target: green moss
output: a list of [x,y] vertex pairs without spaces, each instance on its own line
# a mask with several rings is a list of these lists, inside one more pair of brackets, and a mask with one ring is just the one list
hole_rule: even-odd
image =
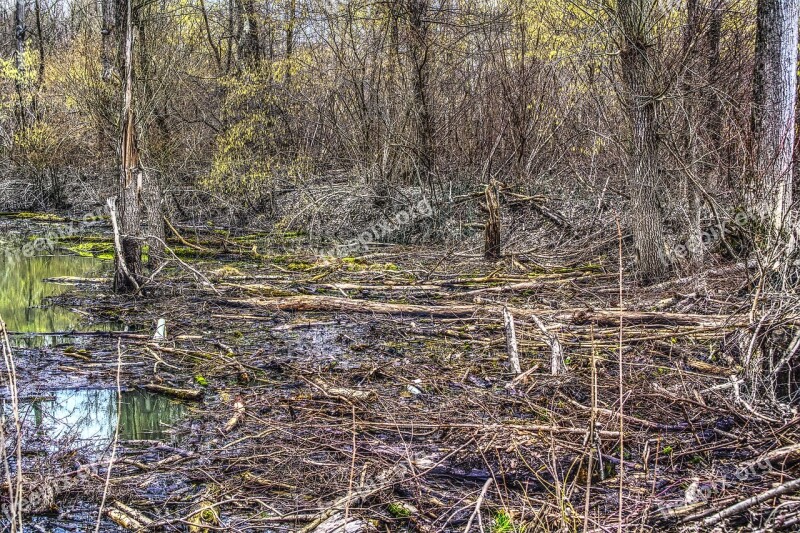
[[65,235],[59,239],[63,242],[83,242],[106,243],[112,244],[113,240],[111,236],[101,235],[97,234],[97,235],[74,234],[72,235]]
[[390,515],[391,515],[395,518],[401,518],[399,519],[408,518],[412,514],[410,510],[401,502],[392,502],[387,505],[387,509]]
[[295,271],[306,271],[314,267],[315,265],[311,263],[300,261],[293,261],[287,265],[287,269]]
[[174,254],[178,257],[183,259],[187,259],[205,257],[211,257],[216,256],[216,252],[212,250],[199,250],[186,246],[176,246],[170,248]]
[[71,252],[83,257],[93,257],[104,260],[113,260],[114,256],[114,245],[109,242],[94,242],[88,241],[90,242],[78,242],[74,244],[67,245],[65,248]]
[[9,218],[31,220],[41,222],[65,222],[69,219],[60,216],[48,213],[20,212],[14,213],[0,213],[0,216]]

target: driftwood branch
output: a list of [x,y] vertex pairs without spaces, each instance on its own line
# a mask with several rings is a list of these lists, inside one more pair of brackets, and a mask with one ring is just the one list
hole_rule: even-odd
[[506,348],[510,363],[513,370],[517,375],[522,373],[519,357],[513,316],[509,311],[507,307],[503,307],[503,314],[505,330]]
[[566,370],[563,349],[556,335],[551,335],[547,330],[543,322],[536,315],[530,315],[530,318],[536,325],[542,333],[546,342],[550,348],[551,352],[551,375],[555,376],[563,374]]
[[774,498],[782,495],[800,490],[800,479],[794,479],[781,485],[739,502],[720,511],[702,520],[702,527],[711,527],[724,520],[737,515],[756,505],[760,504]]

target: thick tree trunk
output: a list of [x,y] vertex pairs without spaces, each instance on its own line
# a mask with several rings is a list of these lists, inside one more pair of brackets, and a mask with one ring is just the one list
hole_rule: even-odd
[[243,28],[241,38],[239,45],[239,55],[244,64],[248,68],[254,68],[260,63],[262,55],[258,23],[255,7],[254,0],[243,0],[237,3],[237,5],[244,15],[241,19],[243,24]]
[[747,190],[748,196],[748,205],[751,215],[761,222],[762,228],[784,241],[791,229],[790,208],[792,201],[792,165],[795,129],[795,109],[797,82],[798,0],[759,0],[758,4],[754,86],[753,132],[754,156],[753,170]]
[[[139,201],[142,188],[143,173],[139,163],[136,129],[136,122],[133,106],[133,43],[132,0],[126,0],[125,35],[122,58],[124,75],[121,120],[120,157],[120,181],[119,186],[121,203],[120,223],[122,255],[116,254],[115,291],[126,292],[137,290],[137,283],[142,274],[141,242],[139,238],[141,211]],[[121,267],[120,262],[124,262],[125,268]]]
[[[156,170],[143,172],[143,181],[139,199],[144,213],[146,229],[144,233],[144,241],[149,246],[148,261],[148,267],[154,268],[160,265],[164,259],[165,243],[164,214],[160,181],[161,173]],[[145,101],[152,102],[156,101],[156,96],[153,89],[151,80],[159,78],[154,71],[155,67],[151,62],[151,56],[148,45],[145,19],[145,15],[141,14],[136,20],[139,38],[139,61],[141,72],[140,79]],[[141,149],[144,154],[148,154],[148,149],[158,149],[160,139],[167,143],[169,132],[164,114],[154,105],[155,128],[142,128],[141,143]],[[152,3],[146,9],[152,9]]]
[[142,196],[143,205],[146,217],[146,241],[149,247],[148,262],[148,268],[153,269],[162,264],[165,259],[165,244],[166,240],[162,190],[157,174],[153,172],[145,172],[144,177],[144,188]]
[[618,5],[618,16],[624,42],[620,53],[623,80],[626,93],[626,106],[632,134],[629,150],[628,184],[632,201],[632,227],[639,272],[644,279],[650,281],[662,278],[670,272],[670,264],[666,254],[662,208],[659,202],[660,185],[659,166],[659,140],[657,130],[657,101],[653,95],[653,80],[650,36],[648,28],[652,28],[651,11],[655,4],[649,0],[619,0]]

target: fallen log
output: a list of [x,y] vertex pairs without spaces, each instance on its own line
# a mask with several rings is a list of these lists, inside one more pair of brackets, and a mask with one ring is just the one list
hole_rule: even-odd
[[157,393],[175,397],[176,398],[188,400],[198,400],[202,399],[203,391],[191,389],[182,389],[151,383],[149,383],[141,386],[146,390]]
[[152,524],[153,521],[141,512],[127,505],[120,501],[116,501],[112,504],[117,508],[117,510],[126,515],[135,523],[141,524],[141,528],[149,528]]
[[115,508],[112,508],[107,511],[107,515],[111,521],[112,521],[123,528],[133,531],[143,531],[147,529],[145,525],[139,522],[134,518],[128,515],[120,510]]
[[[318,295],[302,295],[285,297],[224,300],[219,304],[274,311],[295,312],[328,312],[367,313],[387,315],[424,316],[435,318],[468,318],[480,313],[497,316],[502,314],[502,307],[473,304],[455,304],[427,305],[394,303]],[[712,328],[730,327],[738,325],[745,326],[749,324],[746,315],[708,315],[636,311],[573,309],[559,310],[514,308],[508,307],[509,312],[518,317],[529,318],[533,316],[547,319],[552,322],[567,322],[577,325],[594,325],[612,327],[618,327],[621,320],[624,325],[698,326]],[[259,320],[273,320],[270,316],[219,314],[211,316],[217,318]]]
[[309,312],[334,312],[365,313],[414,316],[428,316],[437,318],[450,317],[469,317],[479,310],[481,306],[471,305],[451,305],[433,306],[379,302],[330,296],[308,295],[271,298],[256,298],[233,300],[232,303],[247,307],[257,308],[272,311]]

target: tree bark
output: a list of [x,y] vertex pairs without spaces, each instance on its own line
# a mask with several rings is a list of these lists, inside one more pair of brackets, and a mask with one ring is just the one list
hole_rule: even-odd
[[704,172],[699,149],[700,135],[703,130],[701,118],[698,109],[700,59],[699,51],[701,30],[700,8],[697,0],[687,0],[687,22],[684,34],[684,55],[686,62],[684,71],[683,96],[685,119],[684,139],[685,147],[685,169],[683,174],[682,193],[683,208],[685,215],[686,249],[690,267],[695,270],[701,267],[704,253],[701,228],[701,214],[702,202],[696,181],[700,180]]
[[432,175],[434,164],[432,115],[429,94],[429,72],[430,48],[428,44],[429,21],[427,20],[429,5],[429,0],[408,0],[407,8],[410,31],[410,50],[413,73],[412,89],[417,135],[416,160],[417,170],[422,182],[433,188]]
[[[120,177],[119,186],[121,202],[120,211],[121,245],[123,254],[115,254],[115,290],[119,292],[128,292],[137,290],[136,283],[129,277],[133,277],[138,283],[142,273],[141,242],[139,238],[141,211],[139,201],[142,188],[143,173],[140,167],[136,130],[136,121],[133,106],[133,41],[132,0],[126,0],[125,5],[126,10],[125,23],[125,34],[122,58],[124,76],[122,102],[120,148]],[[120,262],[124,262],[125,268],[121,267]]]
[[498,195],[499,193],[496,181],[492,180],[487,186],[485,191],[485,195],[487,214],[487,221],[485,227],[485,236],[484,256],[486,260],[492,261],[497,260],[501,257],[502,253],[500,211]]
[[722,123],[720,99],[717,93],[719,89],[721,60],[720,55],[720,47],[722,31],[722,24],[725,7],[725,0],[712,0],[709,16],[708,29],[705,36],[707,51],[708,81],[704,89],[705,94],[704,98],[708,123],[707,129],[714,161],[720,161],[719,153],[722,139]]
[[752,131],[754,147],[753,171],[747,188],[749,212],[764,229],[784,240],[791,229],[790,208],[792,201],[792,165],[795,129],[795,109],[797,84],[798,0],[759,0],[757,11],[757,26],[754,83]]
[[239,46],[240,58],[247,68],[254,68],[260,63],[262,55],[259,33],[258,23],[256,15],[254,0],[243,0],[237,4],[244,13],[243,21],[244,25]]
[[[142,168],[143,183],[139,198],[144,215],[146,228],[144,239],[148,246],[148,268],[156,268],[163,262],[166,238],[165,234],[164,215],[160,180],[162,173],[154,169],[145,172]],[[151,56],[148,45],[144,13],[135,19],[139,37],[140,75],[142,90],[146,102],[155,102],[156,96],[153,89],[151,80],[156,79],[155,65],[151,63]],[[153,139],[157,137],[166,140],[169,134],[164,114],[158,110],[158,105],[153,105],[155,118],[156,128],[142,128],[141,146],[143,153],[148,154],[148,147],[158,149],[158,140],[153,144]],[[145,9],[150,10],[153,4],[148,4]]]
[[25,13],[26,9],[25,0],[16,0],[15,9],[15,59],[16,75],[15,86],[18,98],[19,109],[18,110],[18,121],[20,129],[24,131],[28,123],[28,116],[29,112],[28,107],[25,101],[26,85],[26,73],[25,54],[27,31],[25,23]]
[[659,143],[657,117],[657,102],[653,86],[651,29],[653,25],[651,14],[656,5],[649,0],[619,0],[618,5],[618,15],[624,41],[620,55],[628,118],[632,129],[632,135],[629,147],[628,185],[632,201],[632,228],[639,273],[647,282],[665,277],[671,268],[666,252],[662,209],[659,201],[660,185]]
[[[36,87],[37,91],[41,88],[44,82],[45,68],[45,58],[44,39],[41,18],[41,11],[40,0],[35,0],[34,4],[35,10],[35,17],[37,40],[37,49],[39,58],[39,62],[37,72],[37,82]],[[34,112],[37,116],[38,119],[38,113]]]
[[101,34],[101,49],[102,81],[109,82],[112,78],[114,67],[114,44],[116,40],[115,32],[116,28],[116,19],[115,4],[113,0],[101,0],[102,21]]

